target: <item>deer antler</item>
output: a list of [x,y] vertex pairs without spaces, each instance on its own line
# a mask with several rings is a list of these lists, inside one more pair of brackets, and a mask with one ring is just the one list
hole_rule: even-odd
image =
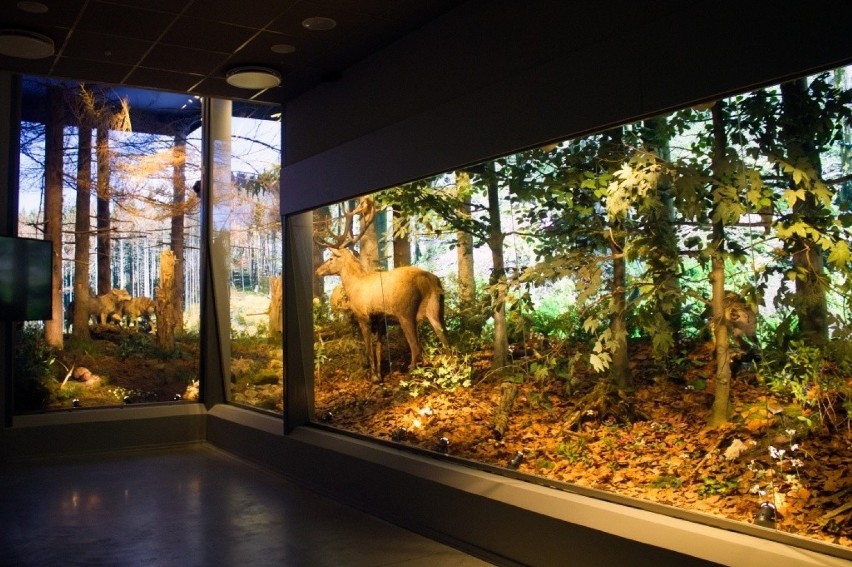
[[[330,236],[324,238],[317,235],[314,236],[314,241],[318,246],[339,249],[355,244],[361,239],[366,229],[373,221],[375,217],[375,206],[371,198],[364,196],[352,210],[348,211],[344,211],[344,226],[341,232],[334,234],[331,229],[331,219],[326,220],[324,232]],[[360,213],[361,216],[360,228],[361,232],[357,236],[353,234],[353,218]]]

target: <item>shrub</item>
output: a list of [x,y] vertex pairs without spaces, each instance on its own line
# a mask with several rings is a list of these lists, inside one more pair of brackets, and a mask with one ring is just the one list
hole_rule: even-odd
[[14,401],[15,411],[31,411],[41,409],[47,406],[50,400],[50,393],[49,382],[51,378],[51,367],[55,360],[52,349],[45,340],[41,329],[36,327],[25,327],[14,353],[15,376],[14,381],[15,386]]
[[446,390],[452,390],[458,387],[469,387],[472,382],[472,366],[469,355],[463,355],[453,352],[448,353],[432,354],[428,357],[429,365],[424,365],[411,369],[409,380],[400,381],[400,388],[408,391],[410,395],[416,397],[428,389],[435,388]]
[[[760,376],[776,394],[793,399],[804,408],[815,409],[823,424],[836,422],[838,418],[849,421],[852,407],[852,382],[838,372],[838,365],[831,364],[824,350],[815,346],[810,346],[801,341],[792,341],[789,348],[768,358],[759,370]],[[838,410],[846,415],[839,417]]]

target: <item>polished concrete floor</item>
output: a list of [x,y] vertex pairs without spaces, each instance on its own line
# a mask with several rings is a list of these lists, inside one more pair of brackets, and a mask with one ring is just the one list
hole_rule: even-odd
[[2,465],[0,477],[0,565],[164,565],[168,566],[261,565],[358,567],[363,566],[480,566],[489,564],[469,555],[303,489],[252,464],[246,463],[207,445]]

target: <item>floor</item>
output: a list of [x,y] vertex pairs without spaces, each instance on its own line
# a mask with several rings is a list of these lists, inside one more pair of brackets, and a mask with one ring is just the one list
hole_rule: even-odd
[[303,489],[267,471],[233,457],[209,445],[185,447],[4,465],[0,471],[0,565],[158,565],[202,566],[221,565],[258,565],[359,567],[386,566],[448,566],[469,567],[490,565],[479,559]]

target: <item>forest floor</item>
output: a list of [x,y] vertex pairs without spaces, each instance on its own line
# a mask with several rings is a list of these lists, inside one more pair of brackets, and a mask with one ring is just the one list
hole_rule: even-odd
[[[445,450],[452,456],[515,470],[564,484],[603,490],[680,509],[754,524],[762,503],[772,502],[777,510],[775,529],[852,549],[852,432],[846,415],[835,415],[835,426],[820,426],[819,414],[773,394],[746,368],[733,381],[731,422],[715,430],[704,427],[714,394],[712,345],[699,343],[676,367],[659,368],[645,343],[631,344],[631,368],[636,388],[630,403],[633,414],[643,418],[623,421],[588,414],[574,429],[566,425],[600,377],[579,363],[569,392],[566,380],[547,373],[517,381],[517,394],[508,416],[508,427],[502,436],[495,434],[495,418],[505,392],[506,380],[489,371],[491,352],[479,351],[464,361],[470,372],[470,386],[451,389],[425,387],[396,364],[380,384],[370,380],[362,364],[361,342],[350,336],[320,343],[315,381],[315,417],[333,427],[432,451]],[[74,349],[65,352],[64,367],[89,368],[96,377],[90,384],[76,376],[60,387],[61,376],[57,373],[52,408],[68,407],[75,398],[90,406],[192,399],[198,373],[198,339],[190,337],[167,359],[157,356],[153,335],[140,336],[124,330],[92,334],[96,357]],[[232,340],[232,392],[235,402],[281,412],[283,363],[280,343],[249,336]],[[427,361],[436,370],[455,356],[433,354]],[[406,359],[405,343],[390,344],[394,361]],[[440,438],[447,439],[447,447],[438,447]]]
[[166,352],[157,346],[155,335],[110,325],[90,326],[91,340],[76,345],[70,335],[65,336],[65,349],[56,355],[51,366],[52,380],[48,383],[49,400],[44,409],[61,409],[73,407],[99,407],[134,403],[147,403],[197,399],[200,355],[198,335],[178,335],[174,351]]
[[[852,544],[852,435],[848,420],[833,428],[813,426],[819,417],[786,400],[769,395],[767,387],[758,384],[753,372],[741,371],[732,383],[732,415],[729,424],[713,430],[704,426],[713,398],[713,361],[711,345],[698,345],[676,378],[654,364],[648,344],[631,346],[631,365],[636,388],[632,404],[634,413],[645,418],[623,423],[590,415],[573,430],[565,425],[598,377],[587,369],[569,396],[563,380],[545,379],[520,381],[504,435],[495,435],[494,419],[504,391],[501,381],[488,372],[490,353],[481,351],[472,362],[472,385],[451,390],[431,388],[412,396],[409,375],[395,369],[379,384],[371,382],[363,369],[353,370],[352,363],[332,368],[333,359],[321,368],[315,384],[316,418],[337,428],[489,464],[516,470],[563,483],[602,490],[678,508],[754,524],[763,502],[774,503],[777,510],[775,529],[850,548]],[[357,353],[349,352],[348,360],[360,361]]]

